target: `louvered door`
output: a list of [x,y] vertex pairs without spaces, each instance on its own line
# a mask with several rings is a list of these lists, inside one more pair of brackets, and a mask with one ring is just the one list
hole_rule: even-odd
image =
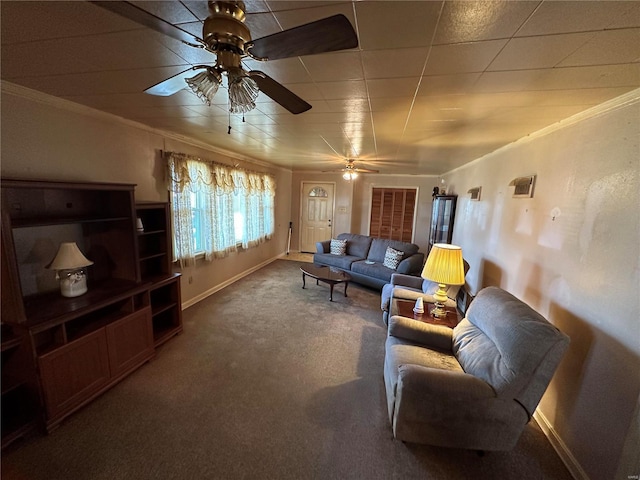
[[387,188],[373,188],[372,193],[372,203],[369,235],[373,237],[411,242],[413,237],[413,228],[414,222],[415,204],[417,196],[417,189]]

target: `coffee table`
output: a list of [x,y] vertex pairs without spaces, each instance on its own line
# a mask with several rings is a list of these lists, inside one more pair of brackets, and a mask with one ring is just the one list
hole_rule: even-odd
[[394,299],[395,309],[392,307],[392,312],[398,315],[431,324],[437,325],[441,325],[453,328],[459,323],[462,318],[456,308],[452,307],[445,307],[447,314],[446,318],[437,318],[432,316],[431,312],[435,306],[434,304],[424,303],[425,313],[419,314],[414,312],[415,302],[407,300]]
[[341,283],[345,283],[344,296],[347,297],[347,287],[352,278],[348,273],[333,267],[313,264],[309,264],[300,267],[302,274],[303,285],[302,288],[305,289],[305,277],[308,276],[316,280],[317,285],[319,281],[329,284],[330,288],[330,301],[333,302],[333,290],[335,285]]

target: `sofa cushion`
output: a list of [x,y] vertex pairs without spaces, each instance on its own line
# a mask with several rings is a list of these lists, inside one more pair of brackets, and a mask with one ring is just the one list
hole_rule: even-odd
[[384,261],[387,248],[390,247],[396,250],[403,252],[403,258],[406,258],[418,252],[419,248],[417,245],[410,243],[387,239],[373,238],[371,244],[371,246],[368,253],[367,260],[383,263]]
[[354,257],[358,257],[364,259],[367,257],[371,244],[372,238],[364,235],[347,233],[342,233],[337,236],[337,239],[343,240],[347,240],[346,254]]
[[395,249],[391,247],[387,247],[384,258],[383,265],[394,270],[396,270],[399,264],[403,258],[404,252]]
[[350,270],[351,266],[354,261],[363,260],[362,258],[349,255],[333,255],[329,253],[316,253],[313,257],[314,263],[319,263],[317,264],[332,266],[348,271]]
[[361,260],[351,263],[351,271],[357,273],[379,279],[389,282],[391,278],[391,275],[396,271],[384,266],[382,263],[378,262],[371,264],[365,263],[368,261]]
[[347,240],[345,239],[331,239],[330,244],[330,254],[335,255],[344,255],[346,254],[346,250]]

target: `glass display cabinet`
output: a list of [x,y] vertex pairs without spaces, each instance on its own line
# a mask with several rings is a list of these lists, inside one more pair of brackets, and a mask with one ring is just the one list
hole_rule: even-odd
[[428,250],[430,251],[434,243],[451,243],[453,231],[457,198],[457,195],[436,195],[433,199]]

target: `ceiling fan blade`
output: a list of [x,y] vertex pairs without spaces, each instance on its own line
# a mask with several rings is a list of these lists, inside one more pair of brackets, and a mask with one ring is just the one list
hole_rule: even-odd
[[185,79],[195,74],[195,71],[208,67],[204,66],[195,66],[186,70],[164,80],[146,89],[145,93],[158,96],[171,96],[187,86]]
[[297,114],[302,113],[312,108],[308,103],[279,83],[264,73],[259,71],[251,71],[247,74],[255,81],[258,86],[259,90],[293,114]]
[[358,38],[349,20],[342,14],[329,17],[254,40],[248,44],[247,49],[252,56],[270,60],[309,55],[358,47]]
[[379,170],[368,169],[358,168],[354,168],[353,170],[359,173],[379,173]]
[[92,3],[154,30],[192,46],[202,48],[205,46],[203,40],[181,28],[176,26],[129,2],[123,1],[92,1]]

